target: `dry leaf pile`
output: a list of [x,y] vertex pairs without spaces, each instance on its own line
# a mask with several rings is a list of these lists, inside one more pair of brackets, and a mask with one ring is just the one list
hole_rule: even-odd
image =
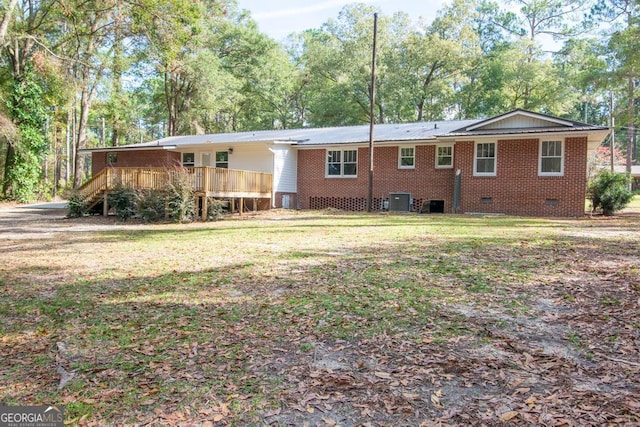
[[561,221],[430,216],[402,217],[304,215],[274,221],[272,212],[268,217],[195,226],[121,227],[112,231],[92,231],[86,221],[78,220],[37,227],[29,234],[9,230],[0,245],[1,338],[0,405],[57,403],[65,406],[72,425],[181,425],[367,426],[528,425],[561,426],[640,425],[640,219]]

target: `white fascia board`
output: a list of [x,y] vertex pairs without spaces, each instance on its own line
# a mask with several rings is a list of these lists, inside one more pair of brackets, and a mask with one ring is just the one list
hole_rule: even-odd
[[79,150],[79,152],[83,153],[103,152],[126,151],[140,151],[163,150],[175,150],[177,146],[156,146],[134,147],[130,147],[123,146],[119,147],[114,147],[92,148],[87,148]]
[[[299,150],[324,149],[334,148],[337,149],[345,147],[363,147],[367,148],[370,142],[355,142],[353,143],[325,143],[313,145],[296,145],[295,147]],[[433,145],[439,143],[435,138],[427,140],[423,139],[419,140],[403,140],[381,141],[374,141],[374,147],[382,147],[404,145],[409,145],[413,146],[420,145]]]

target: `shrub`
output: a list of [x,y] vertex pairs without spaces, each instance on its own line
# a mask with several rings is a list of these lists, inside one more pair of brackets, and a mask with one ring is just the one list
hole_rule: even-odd
[[67,199],[67,217],[73,218],[82,217],[88,213],[88,202],[78,191],[73,191],[68,194]]
[[111,193],[107,196],[108,203],[115,211],[116,215],[124,221],[136,214],[136,207],[138,199],[138,195],[135,189],[127,186],[117,185]]
[[168,216],[173,220],[179,222],[187,222],[192,221],[195,215],[194,200],[194,194],[191,175],[185,171],[174,171],[171,182],[166,186],[167,208]]
[[164,191],[152,189],[153,190],[145,190],[140,192],[136,209],[137,215],[141,219],[146,222],[154,222],[162,220],[165,215],[165,201],[166,195]]
[[601,208],[604,215],[608,216],[613,215],[614,212],[622,209],[628,205],[634,195],[630,189],[630,176],[623,174],[619,174],[609,171],[601,171],[590,183],[588,189],[594,209]]
[[207,220],[211,221],[215,221],[220,219],[223,215],[225,210],[225,205],[220,201],[209,197],[207,205]]

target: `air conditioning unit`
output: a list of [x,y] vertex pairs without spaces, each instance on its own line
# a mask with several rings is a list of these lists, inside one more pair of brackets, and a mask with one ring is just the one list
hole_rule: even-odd
[[411,208],[412,201],[410,193],[389,193],[389,211],[396,212],[410,212]]

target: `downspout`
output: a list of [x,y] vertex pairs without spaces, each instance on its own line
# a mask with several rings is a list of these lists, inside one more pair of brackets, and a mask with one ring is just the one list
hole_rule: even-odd
[[276,193],[275,188],[275,175],[276,157],[276,153],[274,149],[273,148],[273,141],[271,144],[272,146],[268,146],[268,150],[272,153],[272,165],[271,169],[272,175],[272,188],[271,207],[274,208],[276,207],[275,198]]
[[460,207],[461,189],[461,177],[462,173],[460,168],[456,172],[455,177],[454,192],[453,209],[453,213],[458,213],[459,207]]

